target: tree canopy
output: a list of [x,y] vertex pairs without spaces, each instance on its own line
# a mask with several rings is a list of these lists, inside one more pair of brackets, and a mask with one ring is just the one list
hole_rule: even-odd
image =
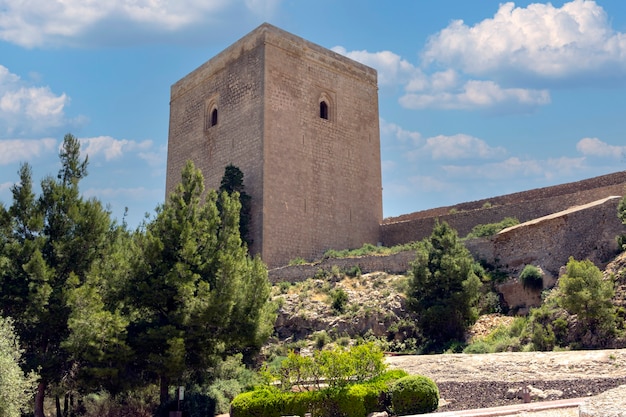
[[164,204],[156,209],[156,215],[134,231],[116,223],[98,199],[85,199],[80,192],[79,183],[87,174],[87,158],[81,158],[79,139],[68,133],[59,152],[61,167],[57,176],[46,176],[41,182],[41,194],[34,193],[31,167],[25,163],[19,168],[19,181],[11,188],[13,200],[8,208],[0,203],[0,316],[11,317],[15,333],[24,348],[21,365],[25,371],[37,370],[39,377],[34,404],[35,417],[44,417],[44,395],[57,394],[57,415],[63,414],[58,396],[65,394],[67,403],[79,389],[93,392],[104,389],[113,395],[138,386],[161,382],[163,403],[167,400],[168,384],[211,379],[214,366],[231,354],[240,353],[250,359],[273,330],[276,310],[269,300],[270,288],[266,267],[259,258],[251,258],[242,242],[239,229],[241,204],[236,193],[205,191],[201,173],[190,162],[184,169],[181,183]]
[[468,250],[459,242],[457,233],[445,222],[437,222],[431,235],[419,243],[415,260],[412,265],[408,294],[408,306],[417,314],[417,322],[425,337],[430,340],[431,348],[438,351],[451,341],[463,339],[465,330],[477,319],[477,313],[474,307],[479,295],[480,281],[473,271],[474,260]]

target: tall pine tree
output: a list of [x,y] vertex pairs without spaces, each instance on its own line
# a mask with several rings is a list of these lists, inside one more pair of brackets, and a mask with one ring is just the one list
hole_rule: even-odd
[[240,203],[225,192],[219,195],[214,191],[204,192],[202,173],[189,161],[182,173],[182,181],[157,213],[156,218],[146,226],[145,234],[139,237],[138,244],[141,252],[131,286],[130,301],[138,313],[138,319],[129,326],[129,339],[139,358],[138,365],[160,380],[162,405],[167,402],[169,384],[182,382],[185,376],[201,374],[207,370],[217,358],[232,352],[257,348],[269,334],[275,316],[269,305],[269,285],[266,268],[258,258],[251,259],[241,241],[239,230]]

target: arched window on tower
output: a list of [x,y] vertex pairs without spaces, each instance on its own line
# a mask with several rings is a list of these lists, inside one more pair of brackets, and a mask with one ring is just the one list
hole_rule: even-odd
[[214,126],[217,125],[218,121],[218,112],[217,108],[215,108],[211,111],[210,120],[210,126]]
[[327,101],[321,101],[320,104],[320,118],[328,120],[329,118],[329,113],[328,104],[325,102]]

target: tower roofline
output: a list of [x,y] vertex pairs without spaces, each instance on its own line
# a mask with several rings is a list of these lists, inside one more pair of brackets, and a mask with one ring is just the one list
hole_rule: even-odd
[[352,73],[354,77],[377,85],[377,71],[373,68],[311,42],[268,23],[263,23],[215,56],[191,72],[185,77],[171,86],[171,100],[179,97],[203,82],[204,78],[210,74],[214,74],[224,69],[234,56],[238,56],[260,46],[269,44],[305,59],[309,57],[314,58],[317,63],[323,63],[330,68],[338,66],[343,73]]

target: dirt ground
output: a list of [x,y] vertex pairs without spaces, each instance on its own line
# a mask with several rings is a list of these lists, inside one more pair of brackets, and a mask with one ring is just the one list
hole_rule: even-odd
[[511,389],[516,390],[529,385],[548,394],[540,400],[549,400],[592,396],[621,385],[626,385],[626,350],[599,350],[593,351],[543,352],[512,352],[492,354],[459,354],[407,356],[391,356],[387,358],[390,367],[403,369],[411,374],[418,374],[427,376],[435,381],[439,387],[443,405],[438,411],[448,411],[489,407],[519,403],[520,399],[512,396],[507,392]]

